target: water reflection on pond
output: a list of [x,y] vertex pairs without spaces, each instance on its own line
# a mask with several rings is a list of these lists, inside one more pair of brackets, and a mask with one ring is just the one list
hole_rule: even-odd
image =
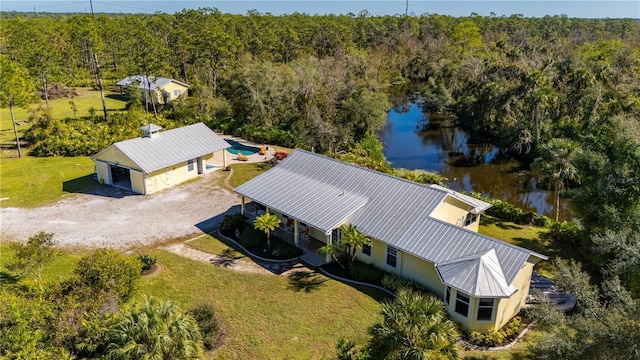
[[[421,169],[436,172],[448,178],[447,185],[454,190],[479,192],[486,196],[507,201],[522,209],[553,217],[554,205],[554,193],[543,189],[536,189],[535,182],[519,162],[499,159],[499,148],[471,137],[459,128],[448,126],[446,121],[428,119],[417,102],[409,101],[395,107],[389,113],[387,123],[378,136],[384,144],[384,153],[393,166],[411,169]],[[561,219],[571,219],[571,212],[568,202],[561,199]]]

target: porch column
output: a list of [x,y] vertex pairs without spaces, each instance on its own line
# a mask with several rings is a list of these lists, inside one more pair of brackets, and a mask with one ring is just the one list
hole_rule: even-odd
[[294,219],[294,243],[296,247],[299,245],[299,223],[297,219]]
[[226,160],[226,149],[223,149],[222,151],[223,167],[224,168],[226,168],[227,165]]
[[[327,245],[333,244],[332,243],[332,238],[331,233],[326,235],[326,241]],[[325,261],[326,263],[330,263],[331,261],[331,255],[327,253],[325,257]]]
[[245,215],[245,198],[246,197],[242,196],[241,203],[241,214],[244,215]]
[[266,207],[265,214],[268,213],[270,213],[270,209],[267,205]]

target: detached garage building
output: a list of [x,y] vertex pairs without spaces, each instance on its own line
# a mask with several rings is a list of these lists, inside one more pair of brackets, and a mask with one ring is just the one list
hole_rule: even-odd
[[[113,144],[92,157],[95,162],[95,174],[98,182],[126,189],[141,194],[150,194],[194,178],[212,168],[226,166],[226,160],[225,151],[230,145],[202,123],[198,123],[180,128],[161,132],[162,127],[152,124],[141,127],[144,135],[140,138],[131,139]],[[213,153],[222,151],[222,164],[206,163],[213,158]]]

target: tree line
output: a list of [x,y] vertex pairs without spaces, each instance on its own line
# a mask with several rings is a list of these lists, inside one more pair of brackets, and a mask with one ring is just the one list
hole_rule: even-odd
[[[97,86],[96,69],[98,64],[106,86],[132,74],[150,74],[175,78],[191,84],[190,96],[164,108],[159,121],[177,125],[203,121],[212,127],[262,142],[329,153],[375,168],[386,166],[379,143],[371,135],[385,123],[391,92],[416,92],[422,99],[424,112],[450,115],[459,126],[484,135],[507,153],[529,162],[541,183],[569,196],[581,222],[559,229],[566,246],[572,247],[591,275],[623,286],[635,300],[640,296],[640,174],[640,25],[632,19],[576,19],[560,16],[537,18],[482,16],[453,17],[430,14],[419,16],[370,16],[365,10],[359,14],[315,16],[300,14],[277,16],[252,11],[245,15],[224,14],[215,9],[208,8],[168,14],[138,15],[75,15],[1,18],[0,53],[16,66],[24,70],[46,100],[49,85]],[[94,126],[81,125],[69,119],[36,118],[31,134],[41,149],[69,149],[74,139],[85,141],[99,128],[96,138],[115,140],[126,133],[129,115],[109,120],[89,119]],[[567,333],[578,330],[582,323],[566,321]],[[605,304],[608,299],[605,293],[595,300]],[[603,319],[601,333],[606,332],[607,324]],[[549,352],[558,350],[552,341]],[[42,155],[61,154],[52,150]],[[96,140],[93,147],[103,146]]]

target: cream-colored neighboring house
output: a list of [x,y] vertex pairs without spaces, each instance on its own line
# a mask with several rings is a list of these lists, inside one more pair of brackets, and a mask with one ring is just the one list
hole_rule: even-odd
[[248,214],[256,208],[273,213],[280,217],[284,226],[289,225],[292,242],[306,251],[315,251],[318,246],[339,241],[341,224],[352,224],[372,240],[372,245],[359,250],[357,256],[359,260],[420,283],[442,297],[452,318],[468,330],[481,332],[502,328],[524,305],[528,294],[534,265],[548,257],[477,233],[481,214],[492,205],[485,202],[439,186],[420,184],[302,150],[296,149],[278,165],[235,189],[242,198],[242,212]]
[[[216,167],[226,167],[225,149],[231,146],[203,123],[198,123],[192,125],[165,131],[159,126],[151,124],[140,127],[143,133],[142,137],[115,143],[91,157],[95,164],[95,177],[102,184],[112,185],[141,194],[150,194],[199,176]],[[221,164],[213,163],[213,154],[220,151],[223,155],[215,157],[222,160]]]
[[146,102],[151,105],[153,100],[157,104],[166,104],[176,99],[181,96],[187,96],[189,85],[183,82],[173,79],[155,76],[131,75],[116,83],[116,85],[120,87],[121,92],[129,86],[137,86],[141,91],[141,100]]

